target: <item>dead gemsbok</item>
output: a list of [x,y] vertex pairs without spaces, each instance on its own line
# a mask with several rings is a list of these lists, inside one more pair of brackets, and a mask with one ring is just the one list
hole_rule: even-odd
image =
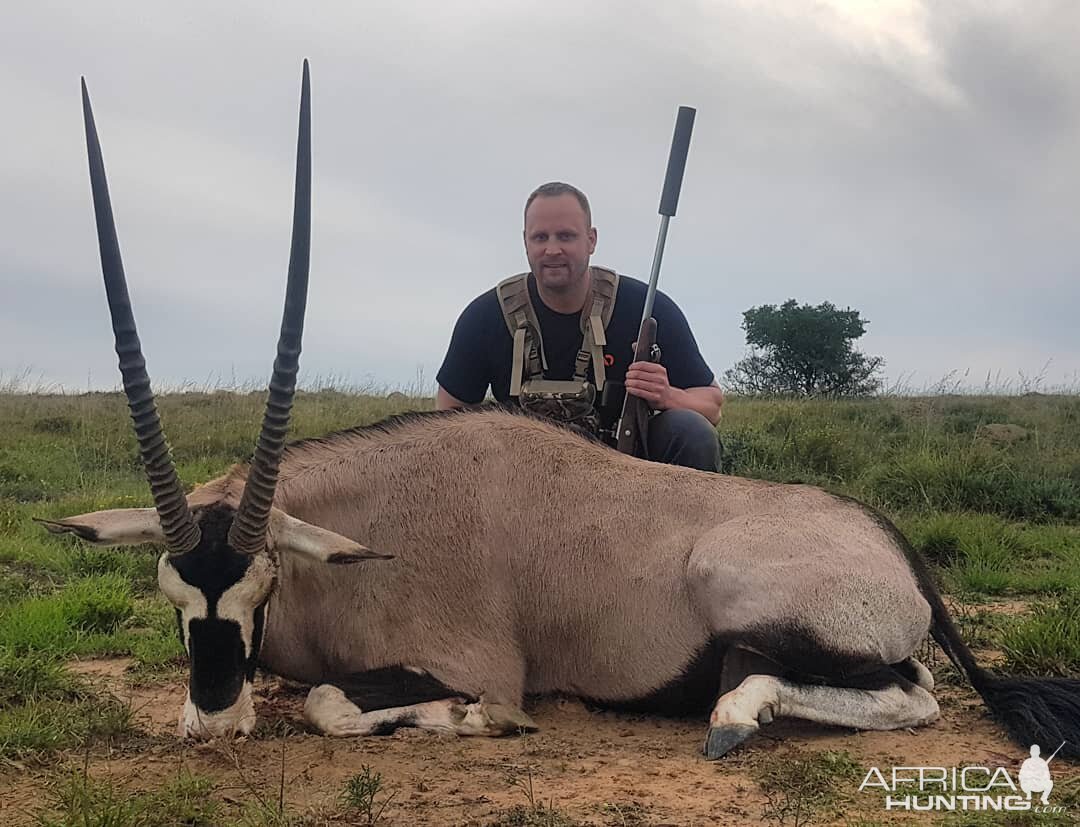
[[[778,485],[635,460],[556,426],[498,409],[415,415],[287,446],[285,439],[297,371],[308,274],[310,183],[309,80],[304,63],[292,243],[285,310],[267,411],[252,461],[184,496],[159,423],[127,295],[97,135],[84,86],[84,110],[102,262],[121,370],[155,507],[109,510],[44,523],[103,546],[155,542],[166,547],[158,566],[160,588],[174,605],[191,667],[179,733],[200,738],[250,732],[256,719],[250,686],[257,667],[313,686],[304,709],[313,726],[331,735],[378,734],[406,725],[465,734],[502,734],[532,725],[520,708],[525,693],[568,693],[613,707],[689,712],[712,707],[704,752],[718,758],[776,717],[789,716],[864,730],[925,725],[939,717],[930,673],[912,656],[929,631],[1021,744],[1062,742],[1073,757],[1080,755],[1080,680],[997,677],[979,667],[951,621],[924,565],[889,523],[859,503],[804,485]],[[363,565],[345,565],[392,554],[394,558]]]

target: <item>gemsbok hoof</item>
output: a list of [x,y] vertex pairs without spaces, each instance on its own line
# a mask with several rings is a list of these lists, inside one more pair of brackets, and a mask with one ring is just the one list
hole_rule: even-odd
[[717,760],[748,738],[757,731],[759,727],[746,724],[726,724],[728,725],[710,727],[704,744],[703,751],[707,760]]
[[517,734],[523,732],[535,732],[540,729],[531,718],[522,710],[514,706],[499,704],[490,704],[484,703],[485,708],[492,722],[492,726],[497,728],[500,734]]
[[523,731],[533,732],[539,730],[534,722],[521,710],[511,706],[480,701],[475,703],[464,704],[455,702],[451,705],[451,718],[454,722],[454,730],[460,735],[498,736],[517,734]]

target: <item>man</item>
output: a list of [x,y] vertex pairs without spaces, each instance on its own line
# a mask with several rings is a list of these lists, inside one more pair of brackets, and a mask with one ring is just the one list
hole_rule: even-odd
[[611,392],[624,384],[626,391],[645,400],[658,414],[649,421],[648,446],[649,459],[713,471],[719,469],[720,451],[715,426],[720,420],[724,395],[702,357],[682,312],[665,294],[657,292],[653,310],[662,362],[634,360],[634,350],[647,290],[647,284],[588,264],[598,241],[586,196],[573,186],[558,182],[542,185],[530,195],[525,205],[524,240],[530,273],[512,277],[475,299],[460,315],[438,376],[437,409],[446,409],[481,403],[489,386],[497,400],[595,429],[609,440],[621,408],[621,394]]

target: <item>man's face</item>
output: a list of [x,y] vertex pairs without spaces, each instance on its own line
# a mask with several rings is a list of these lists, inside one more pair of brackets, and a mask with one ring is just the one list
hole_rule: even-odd
[[525,248],[530,268],[541,287],[552,292],[570,292],[585,276],[591,255],[595,249],[597,235],[595,228],[589,227],[585,212],[573,194],[566,193],[556,196],[538,196],[529,207],[525,217]]

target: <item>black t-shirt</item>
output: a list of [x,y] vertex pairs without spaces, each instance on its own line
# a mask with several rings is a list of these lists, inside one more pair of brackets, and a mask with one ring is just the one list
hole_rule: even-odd
[[[513,342],[504,320],[494,288],[471,301],[457,321],[448,350],[437,376],[438,383],[450,395],[467,404],[477,404],[483,400],[489,387],[496,400],[505,404],[511,402],[509,391],[512,364]],[[657,342],[662,350],[661,362],[667,370],[670,384],[678,389],[711,385],[715,376],[703,359],[683,313],[669,297],[657,290],[652,314],[657,323]],[[639,280],[620,275],[615,305],[606,331],[605,372],[608,381],[623,383],[628,365],[633,361],[633,346],[638,334],[648,286]],[[528,289],[538,318],[548,368],[544,375],[549,380],[568,380],[573,378],[575,360],[582,344],[580,313],[566,314],[550,310],[539,297],[532,274],[528,278]],[[602,411],[601,425],[610,428],[616,412]],[[588,379],[593,380],[591,364]]]

